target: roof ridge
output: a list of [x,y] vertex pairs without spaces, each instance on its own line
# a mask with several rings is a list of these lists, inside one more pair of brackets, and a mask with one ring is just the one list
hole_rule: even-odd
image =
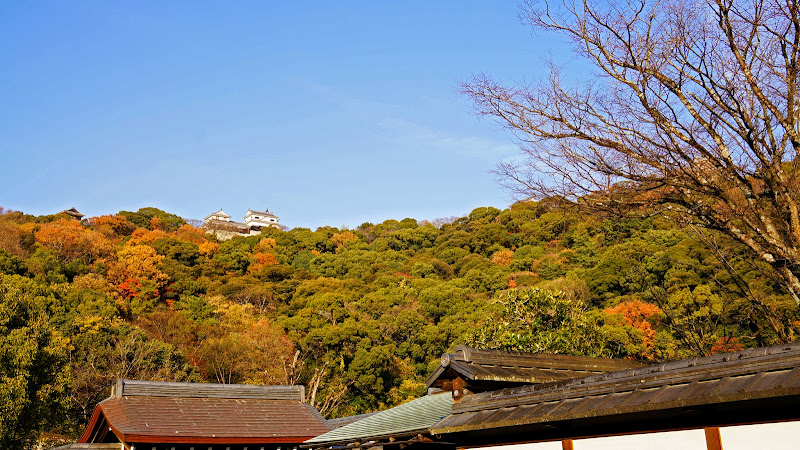
[[134,397],[134,396],[151,397],[200,398],[260,399],[305,401],[305,388],[301,385],[254,385],[232,384],[169,382],[117,379],[112,387],[111,398]]

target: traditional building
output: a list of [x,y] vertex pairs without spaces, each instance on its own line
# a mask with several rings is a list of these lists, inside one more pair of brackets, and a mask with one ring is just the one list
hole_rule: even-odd
[[[704,429],[709,449],[721,449],[719,427],[800,420],[800,344],[794,343],[658,364],[608,373],[470,395],[454,405],[452,413],[430,429],[431,434],[464,447],[541,442],[690,429]],[[570,441],[564,448],[573,448]]]
[[204,222],[211,221],[215,221],[230,222],[231,216],[227,214],[221,209],[216,212],[212,213],[204,218]]
[[445,437],[437,438],[429,430],[452,413],[452,408],[468,395],[483,392],[497,391],[505,388],[541,384],[638,367],[643,367],[647,364],[631,360],[560,355],[526,353],[477,349],[458,345],[451,354],[442,354],[440,366],[427,378],[428,395],[390,409],[354,420],[336,419],[346,424],[305,442],[304,447],[329,450],[354,447],[371,448],[393,448],[400,449],[408,446],[421,450],[453,450],[459,447],[470,447],[466,444],[457,446]]
[[273,214],[267,209],[264,211],[255,211],[249,208],[244,218],[244,223],[248,225],[251,229],[255,229],[259,230],[264,227],[278,227],[279,218]]
[[259,234],[263,228],[269,227],[280,228],[279,217],[273,214],[267,209],[260,211],[249,209],[244,217],[244,222],[240,222],[232,221],[230,216],[221,209],[216,212],[210,214],[204,218],[202,227],[208,232],[216,235],[219,240],[226,240],[238,236],[249,236]]
[[304,401],[304,386],[270,386],[159,382],[118,380],[112,388],[111,397],[98,404],[84,433],[76,444],[59,447],[59,449],[96,449],[121,448],[127,450],[294,450],[301,442],[331,430],[325,420],[315,408]]
[[84,216],[83,214],[76,210],[77,209],[73,207],[71,208],[60,212],[57,214],[65,214],[76,220],[81,220]]
[[429,395],[397,407],[349,423],[305,442],[303,448],[326,450],[377,448],[383,449],[448,450],[515,444],[561,441],[563,450],[573,450],[573,440],[609,436],[622,436],[680,430],[703,430],[708,450],[722,449],[720,427],[753,424],[772,424],[800,419],[800,342],[659,364],[647,365],[635,361],[481,350],[460,346],[451,354],[443,354],[440,365],[427,380]]

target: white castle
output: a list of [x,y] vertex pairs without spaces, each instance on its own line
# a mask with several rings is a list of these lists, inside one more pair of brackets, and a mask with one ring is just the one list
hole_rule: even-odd
[[218,239],[225,240],[229,239],[235,236],[247,236],[259,234],[263,228],[268,227],[281,228],[279,221],[279,217],[273,214],[267,209],[260,211],[249,209],[244,217],[244,222],[239,222],[231,221],[231,217],[221,209],[216,212],[212,213],[205,217],[202,226],[207,232],[215,234]]

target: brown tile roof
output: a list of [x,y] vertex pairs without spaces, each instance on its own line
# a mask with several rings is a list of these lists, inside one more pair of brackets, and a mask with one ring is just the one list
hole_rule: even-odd
[[800,344],[788,344],[674,362],[557,382],[506,389],[468,396],[455,405],[451,414],[432,427],[431,432],[449,441],[467,442],[471,444],[529,442],[608,435],[800,419]]
[[295,386],[261,386],[139,382],[119,381],[113,389],[113,395],[99,404],[86,431],[78,442],[98,442],[103,440],[106,432],[110,428],[116,438],[125,443],[194,443],[198,444],[247,443],[299,443],[330,430],[324,419],[316,409],[300,400],[303,391]]
[[[440,366],[426,379],[427,387],[440,387],[442,380],[450,380],[459,376],[470,382],[473,391],[490,390],[508,387],[505,383],[524,384],[546,383],[636,367],[643,367],[647,364],[631,360],[564,355],[513,352],[496,350],[483,350],[458,345],[452,354],[443,354]],[[481,384],[485,388],[480,390]]]

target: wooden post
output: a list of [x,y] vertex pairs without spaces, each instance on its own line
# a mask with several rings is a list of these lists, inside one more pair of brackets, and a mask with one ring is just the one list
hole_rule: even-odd
[[562,440],[562,450],[573,450],[573,441],[570,439],[564,439],[566,440]]
[[704,429],[705,433],[707,448],[709,450],[721,450],[724,448],[722,446],[720,432],[718,427],[708,427]]

